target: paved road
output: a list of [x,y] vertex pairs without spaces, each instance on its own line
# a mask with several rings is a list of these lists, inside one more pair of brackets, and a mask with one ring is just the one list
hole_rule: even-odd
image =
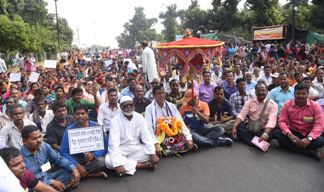
[[139,171],[133,176],[129,176],[120,178],[115,175],[111,175],[109,179],[105,180],[101,179],[88,179],[82,182],[75,192],[102,192],[106,191],[117,192],[207,192],[324,192],[324,161],[320,162],[304,156],[280,149],[271,149],[265,155],[256,149],[236,142],[232,147],[228,148],[203,149],[194,153],[181,157],[174,157],[162,159],[156,171]]

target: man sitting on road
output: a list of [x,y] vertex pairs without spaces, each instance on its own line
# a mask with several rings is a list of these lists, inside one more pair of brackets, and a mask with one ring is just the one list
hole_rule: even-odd
[[81,174],[82,178],[89,177],[102,177],[106,178],[107,176],[104,171],[105,169],[104,156],[107,150],[107,143],[108,143],[106,134],[104,134],[104,138],[105,148],[102,150],[94,151],[90,151],[71,155],[70,152],[69,145],[68,130],[78,128],[83,128],[95,126],[98,124],[94,122],[89,120],[88,113],[88,107],[82,104],[77,104],[74,109],[75,114],[74,115],[75,122],[67,127],[64,133],[61,144],[60,153],[69,160],[71,164],[75,165]]
[[137,112],[141,114],[144,114],[145,110],[145,109],[151,102],[151,100],[145,97],[144,96],[144,90],[142,86],[138,84],[137,86],[136,84],[135,91],[135,97],[133,99],[135,110]]
[[229,146],[232,144],[232,140],[223,136],[225,132],[223,127],[218,126],[209,128],[204,125],[209,122],[210,111],[207,103],[199,100],[196,94],[192,99],[192,90],[190,89],[186,91],[183,99],[184,105],[180,109],[180,113],[183,117],[186,124],[191,130],[192,137],[194,142],[199,145],[204,146],[216,147],[217,146]]
[[274,131],[274,136],[278,140],[280,144],[293,151],[298,152],[320,159],[321,155],[319,149],[320,147],[324,146],[324,139],[321,135],[323,131],[324,124],[323,113],[321,108],[319,104],[315,102],[308,98],[309,91],[309,87],[304,84],[297,84],[295,87],[294,99],[287,101],[283,106],[278,120],[279,128]]
[[8,167],[14,175],[18,178],[23,189],[27,190],[25,191],[32,190],[38,192],[56,192],[56,190],[50,186],[44,183],[38,179],[25,167],[24,160],[20,153],[18,149],[13,147],[9,147],[11,148],[4,148],[0,150],[0,157],[4,160]]
[[[273,129],[276,125],[277,119],[278,106],[274,101],[267,97],[268,91],[266,83],[262,81],[259,81],[256,86],[255,90],[256,94],[256,98],[248,100],[244,105],[241,111],[237,116],[232,129],[232,135],[234,139],[239,138],[244,142],[252,146],[251,142],[254,136],[259,136],[261,140],[269,141],[272,137],[271,133]],[[248,115],[249,117],[248,122],[244,123]]]
[[[21,149],[21,153],[24,159],[25,164],[27,169],[29,169],[37,178],[45,183],[54,187],[60,191],[64,191],[68,186],[73,186],[79,183],[80,179],[80,174],[77,168],[72,164],[65,158],[61,156],[58,152],[50,147],[47,143],[43,142],[43,138],[41,132],[35,125],[25,126],[22,132],[23,143],[24,145]],[[53,164],[56,168],[54,172],[50,170]],[[73,180],[72,176],[73,174],[74,180]]]
[[144,118],[140,113],[134,112],[135,109],[132,97],[127,96],[123,96],[120,102],[121,110],[112,120],[109,136],[108,153],[105,158],[106,166],[110,169],[114,169],[121,176],[126,174],[133,175],[137,169],[153,169],[154,171],[155,166],[159,161],[159,159],[155,153],[155,148],[153,140],[148,128],[146,122]]

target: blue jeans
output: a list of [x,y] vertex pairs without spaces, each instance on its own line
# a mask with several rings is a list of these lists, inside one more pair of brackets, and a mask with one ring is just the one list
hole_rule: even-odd
[[64,185],[68,185],[72,179],[72,177],[71,172],[68,171],[63,169],[59,169],[59,170],[52,172],[50,172],[44,175],[43,176],[41,180],[44,181],[51,180],[53,179],[58,181],[64,184]]
[[223,135],[224,135],[225,131],[222,127],[217,126],[217,127],[208,128],[206,127],[201,128],[197,129],[191,130],[192,137],[194,142],[199,146],[209,146],[214,147],[219,145],[219,141],[220,141],[218,138]]

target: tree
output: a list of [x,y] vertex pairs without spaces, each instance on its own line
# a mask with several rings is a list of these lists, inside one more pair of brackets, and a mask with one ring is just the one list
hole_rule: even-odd
[[324,1],[322,0],[312,0],[313,8],[312,6],[311,16],[310,20],[312,25],[321,31],[324,31]]
[[158,35],[155,30],[156,29],[152,29],[153,25],[157,22],[157,18],[152,18],[148,19],[144,13],[144,8],[142,7],[135,7],[135,13],[132,19],[128,22],[124,24],[124,31],[120,36],[116,37],[116,39],[118,43],[120,48],[131,48],[135,47],[136,42],[149,41],[158,39]]
[[193,35],[197,35],[197,33],[198,31],[203,32],[205,33],[208,22],[208,20],[206,20],[207,12],[203,10],[201,10],[197,0],[191,0],[191,4],[188,8],[187,10],[182,10],[178,12],[181,19],[181,26],[184,31],[187,28],[189,28],[193,30]]
[[247,5],[250,9],[252,13],[251,16],[252,23],[256,26],[264,26],[281,24],[284,20],[280,6],[278,0],[257,0],[259,1],[251,0],[247,0],[246,3]]
[[160,19],[163,19],[162,24],[163,24],[165,28],[162,32],[162,33],[164,36],[166,41],[170,42],[175,40],[175,37],[178,32],[180,32],[180,27],[176,20],[176,19],[178,16],[177,8],[176,4],[172,4],[168,6],[167,7],[167,11],[165,12],[161,12],[159,16]]

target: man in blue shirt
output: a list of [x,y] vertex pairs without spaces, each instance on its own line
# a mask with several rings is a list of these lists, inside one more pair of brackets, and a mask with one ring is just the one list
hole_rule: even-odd
[[136,88],[137,82],[135,78],[129,78],[127,81],[128,86],[123,89],[122,90],[120,94],[120,97],[125,96],[131,96],[129,97],[134,98],[135,86]]
[[[71,164],[67,159],[63,157],[56,151],[50,147],[47,143],[43,142],[42,135],[40,131],[37,127],[33,125],[28,125],[30,126],[25,126],[21,133],[24,145],[21,149],[21,155],[23,156],[26,168],[34,174],[36,178],[44,182],[45,184],[50,185],[60,191],[63,191],[74,183],[74,184],[78,184],[80,180],[80,174],[78,170],[75,165]],[[52,164],[54,165],[59,169],[55,171],[51,171]],[[72,181],[74,177],[74,182]]]
[[67,127],[64,133],[61,144],[60,153],[69,160],[71,164],[75,165],[81,174],[82,178],[89,177],[102,177],[107,178],[107,174],[103,171],[106,169],[105,162],[105,155],[107,151],[107,147],[108,141],[107,136],[108,135],[104,134],[104,150],[92,151],[70,155],[69,142],[68,134],[68,130],[77,128],[81,128],[97,126],[97,123],[89,121],[88,114],[88,110],[87,105],[79,104],[74,107],[74,116],[75,122]]
[[271,90],[269,94],[270,99],[271,99],[277,103],[278,107],[278,113],[280,113],[282,107],[287,100],[294,99],[294,88],[290,87],[289,88],[289,83],[288,74],[285,72],[283,72],[279,74],[279,80],[280,86],[277,87]]

